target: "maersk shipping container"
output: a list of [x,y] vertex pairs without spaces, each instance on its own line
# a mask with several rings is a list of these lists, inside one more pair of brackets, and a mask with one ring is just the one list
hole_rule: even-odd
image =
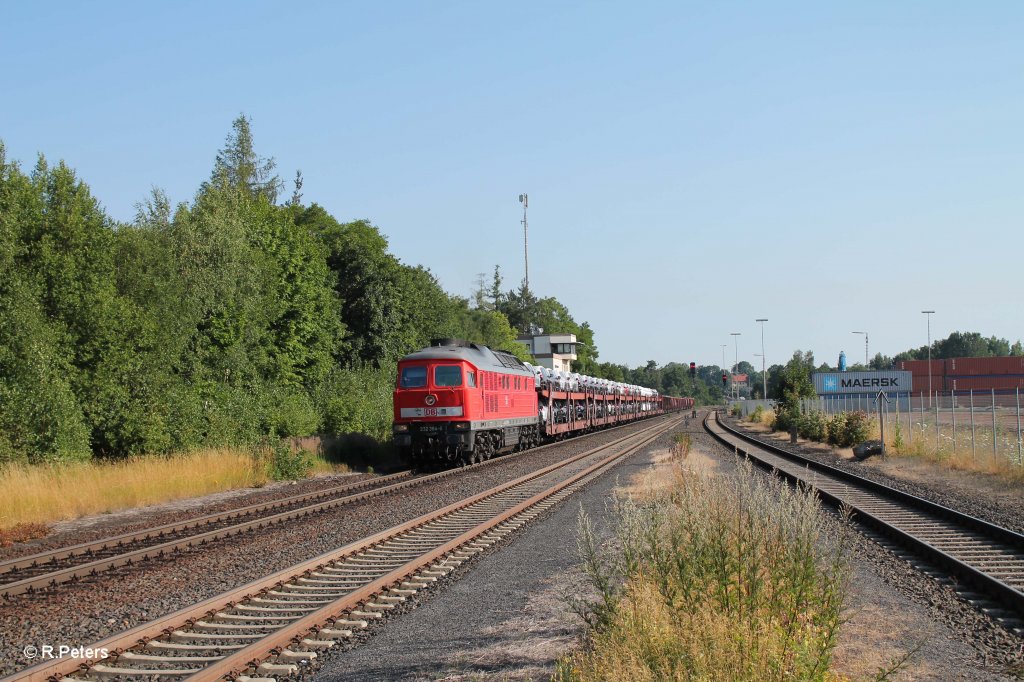
[[875,394],[880,390],[890,393],[906,393],[914,390],[914,381],[911,371],[872,371],[870,372],[816,372],[812,374],[812,380],[817,394],[823,396],[841,394]]
[[1019,375],[1024,375],[1024,357],[1018,356],[1011,356],[1007,357],[961,358],[953,358],[945,361],[946,376],[954,376]]
[[[907,360],[897,362],[897,369],[911,372],[915,377],[920,376],[927,376],[929,373],[929,360]],[[944,376],[945,372],[945,360],[939,359],[934,359],[930,361],[931,363],[931,376]]]
[[971,390],[987,392],[991,390],[1002,391],[1008,391],[1018,389],[1024,390],[1024,377],[1018,377],[1007,375],[995,376],[947,377],[945,381],[945,391],[954,390],[958,392]]

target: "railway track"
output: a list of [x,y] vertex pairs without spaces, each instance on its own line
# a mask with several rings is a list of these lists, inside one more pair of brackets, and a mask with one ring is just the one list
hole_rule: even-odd
[[247,682],[296,673],[301,663],[314,659],[318,650],[328,648],[391,611],[474,556],[505,538],[625,457],[632,454],[680,422],[680,418],[659,419],[640,430],[290,568],[114,636],[86,648],[110,654],[86,660],[56,659],[15,673],[0,682],[39,682],[57,679],[83,680],[188,679],[193,682],[227,679]]
[[254,529],[269,526],[309,514],[358,501],[406,487],[418,481],[409,470],[391,475],[257,504],[79,544],[60,548],[0,562],[0,595],[11,596],[39,590],[149,558],[163,556],[178,550],[199,545]]
[[722,423],[716,412],[705,417],[704,426],[713,437],[763,467],[816,489],[824,500],[836,506],[847,505],[853,512],[854,518],[874,528],[972,588],[975,592],[960,590],[960,594],[976,605],[988,599],[996,607],[984,609],[1020,634],[1024,634],[1024,535],[856,475],[801,456],[739,432]]
[[512,456],[538,451],[560,444],[553,443],[536,448],[492,459],[466,467],[417,476],[408,471],[238,508],[34,554],[0,561],[0,598],[38,591],[148,559],[163,557],[175,552],[254,530],[279,524],[338,507],[397,492],[432,481],[505,460]]

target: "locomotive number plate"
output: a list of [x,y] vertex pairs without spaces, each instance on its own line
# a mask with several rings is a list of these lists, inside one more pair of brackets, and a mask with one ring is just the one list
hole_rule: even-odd
[[436,407],[414,408],[401,408],[400,415],[403,418],[430,417],[458,417],[463,415],[463,409],[460,405],[455,407]]

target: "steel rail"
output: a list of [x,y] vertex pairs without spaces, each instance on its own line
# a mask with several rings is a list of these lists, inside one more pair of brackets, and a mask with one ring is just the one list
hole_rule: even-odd
[[1024,616],[1024,536],[1011,530],[854,474],[802,456],[740,432],[722,423],[715,411],[715,423],[720,431],[710,426],[711,412],[704,420],[705,429],[719,441],[763,467],[788,479],[814,488],[821,497],[834,506],[848,505],[856,518],[880,531],[996,600],[1000,605]]
[[[21,569],[38,568],[43,564],[89,556],[105,551],[122,549],[125,545],[157,539],[204,526],[290,506],[379,485],[409,477],[413,472],[405,471],[389,475],[336,486],[313,492],[300,494],[191,518],[183,521],[174,522],[73,545],[65,546],[30,555],[15,557],[0,562],[0,581],[4,581],[10,573]],[[6,584],[0,584],[0,594],[6,594]]]
[[[408,471],[247,506],[88,542],[15,558],[0,562],[0,597],[11,597],[48,588],[105,571],[236,535],[251,530],[271,526],[331,509],[403,490],[522,455],[561,445],[564,440],[512,453],[476,464],[415,477]],[[599,431],[605,433],[635,424],[641,420],[633,420]],[[49,563],[57,565],[41,574],[34,572]],[[295,507],[275,514],[267,513],[285,507]],[[231,520],[248,518],[228,525],[218,525]],[[94,558],[112,550],[117,553]],[[204,527],[214,526],[213,530],[201,531]],[[26,572],[34,574],[23,577],[17,576]],[[136,549],[129,549],[133,545],[143,545]],[[64,566],[68,560],[77,562]]]
[[[260,598],[292,585],[292,590],[312,590],[315,597],[317,579],[309,577],[329,569],[331,564],[364,557],[375,547],[404,536],[417,537],[434,523],[447,530],[457,513],[506,495],[551,473],[630,441],[634,442],[547,490],[547,498],[590,474],[636,451],[675,425],[679,419],[659,420],[640,432],[630,434],[439,509],[268,576],[107,638],[86,648],[109,651],[116,658],[130,649],[146,648],[162,637],[180,637],[189,627],[212,625],[203,620],[225,617],[221,610],[236,608],[243,602],[255,599],[261,603],[274,601]],[[262,646],[263,657],[275,655],[282,642],[297,640],[297,633],[310,631],[315,625],[336,622],[339,613],[352,613],[354,608],[410,574],[435,564],[438,558],[466,544],[467,530],[446,542],[431,547],[414,558],[404,558],[399,566],[345,594],[343,598],[316,610],[320,621],[314,624],[310,614],[279,627],[250,644],[225,657],[208,657],[220,670],[222,665],[250,667],[255,651]],[[0,682],[38,682],[57,680],[64,676],[86,674],[94,666],[105,666],[106,658],[91,659],[57,659],[38,664],[4,677]],[[481,523],[476,522],[482,511],[469,516],[478,532],[471,534],[473,538],[504,522],[537,504],[535,494]],[[186,671],[163,670],[156,675],[182,677]],[[103,667],[100,677],[119,676],[123,674]],[[403,540],[402,547],[416,546],[410,540]],[[155,673],[148,671],[138,675],[148,678]],[[205,648],[194,645],[178,645],[187,648]],[[187,675],[196,674],[197,670],[187,670]],[[294,613],[302,609],[283,609]]]
[[670,424],[655,428],[655,433],[641,438],[638,443],[618,453],[613,454],[507,510],[495,517],[478,525],[430,552],[407,563],[331,605],[305,617],[289,628],[283,628],[271,637],[253,644],[228,656],[188,678],[190,682],[210,682],[223,679],[235,679],[239,674],[272,655],[275,649],[296,643],[296,638],[327,621],[340,611],[351,609],[371,598],[379,592],[427,567],[437,560],[474,540],[506,521],[510,520],[577,483],[607,467],[648,444],[670,428]]

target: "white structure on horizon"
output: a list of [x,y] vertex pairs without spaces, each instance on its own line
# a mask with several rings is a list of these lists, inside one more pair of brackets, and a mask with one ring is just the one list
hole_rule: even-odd
[[537,364],[543,367],[564,372],[571,372],[571,363],[577,359],[577,347],[578,343],[575,334],[541,334],[521,334],[516,341],[525,345]]

